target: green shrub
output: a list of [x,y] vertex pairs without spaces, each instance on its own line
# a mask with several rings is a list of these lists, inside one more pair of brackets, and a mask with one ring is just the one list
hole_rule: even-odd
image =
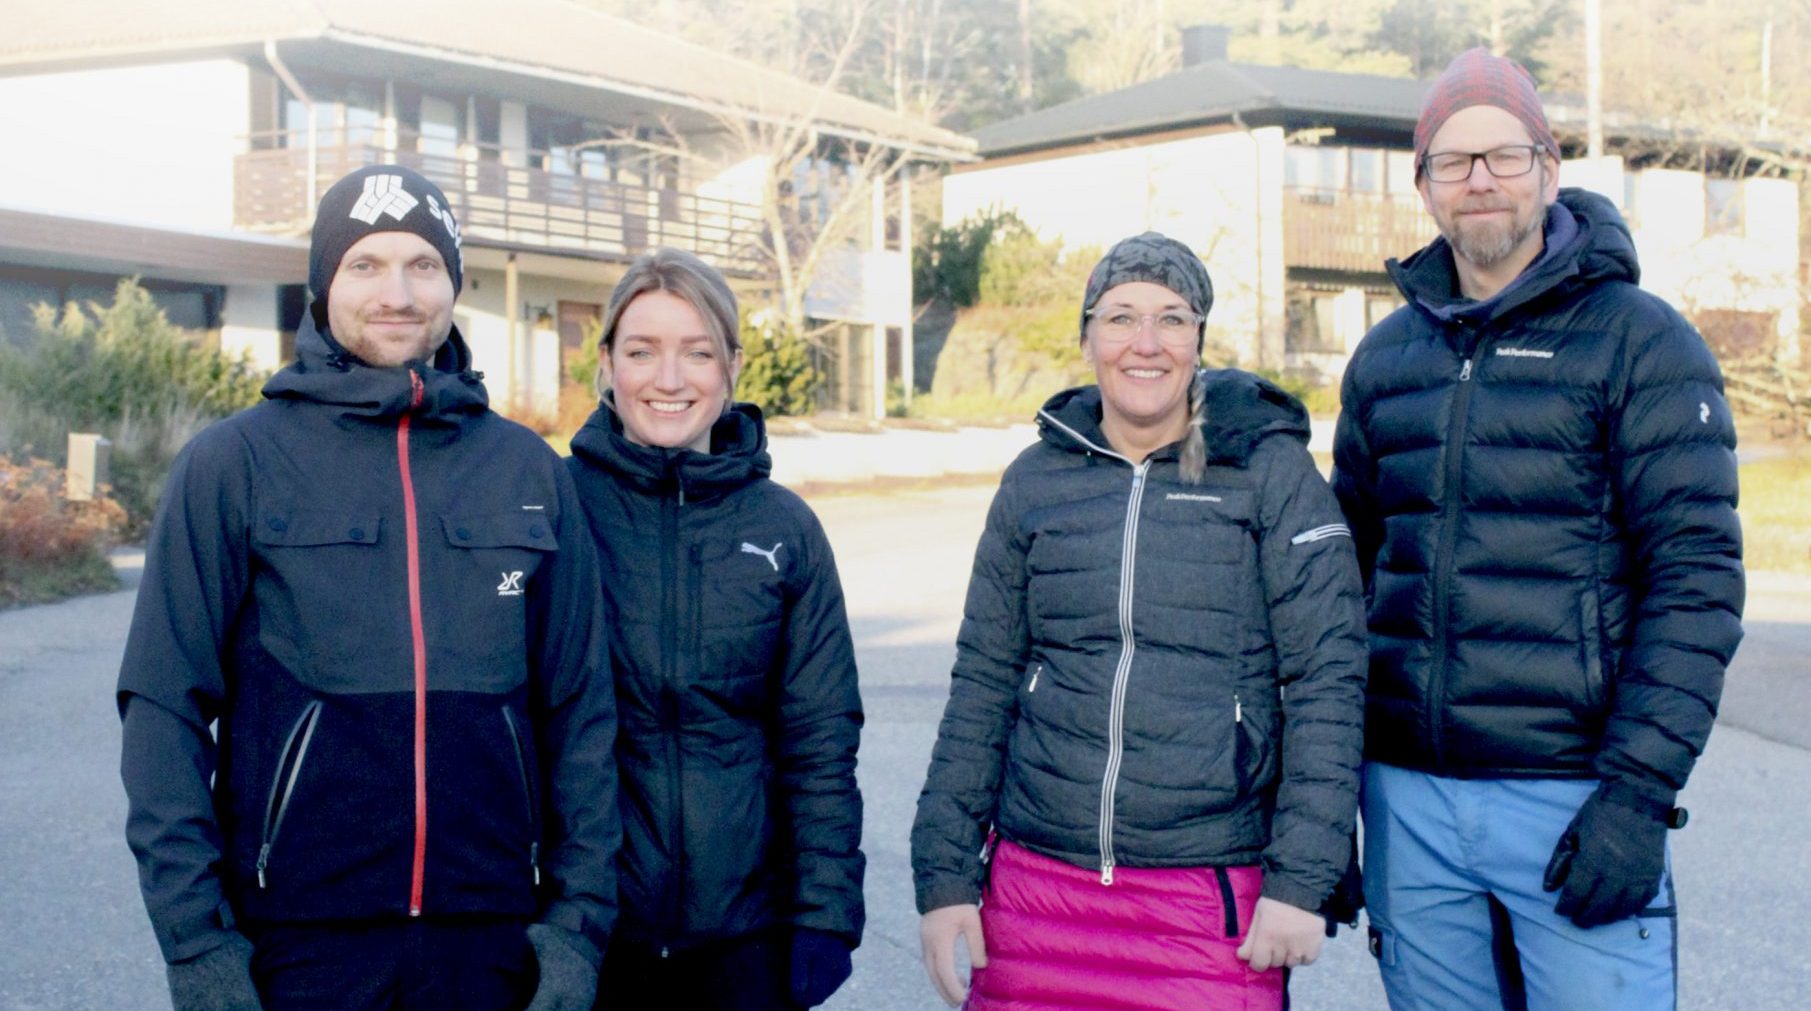
[[788,330],[773,318],[773,314],[744,309],[741,318],[743,365],[736,389],[736,399],[756,404],[768,416],[800,416],[813,412],[822,379],[812,362],[809,345],[803,337]]
[[126,512],[126,534],[135,537],[149,522],[169,466],[180,447],[205,425],[256,402],[262,378],[243,357],[229,356],[203,346],[196,337],[172,325],[136,279],[122,279],[111,304],[66,305],[61,312],[42,304],[35,308],[36,337],[21,346],[0,346],[0,452],[17,457],[32,453],[62,462],[69,431],[96,431],[111,438],[113,493]]
[[957,307],[970,307],[980,299],[984,256],[1003,231],[1026,231],[1025,227],[1013,212],[995,209],[971,216],[951,227],[932,226],[921,231],[913,252],[913,300],[916,305],[938,299]]

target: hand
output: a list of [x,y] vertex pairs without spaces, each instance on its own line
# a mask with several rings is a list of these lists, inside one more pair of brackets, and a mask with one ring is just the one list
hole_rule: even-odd
[[1644,909],[1657,893],[1665,867],[1665,831],[1684,814],[1613,781],[1606,781],[1585,801],[1560,838],[1542,880],[1546,891],[1561,891],[1555,909],[1582,928],[1591,928],[1629,918]]
[[972,968],[984,968],[988,965],[978,904],[956,904],[932,910],[921,917],[921,940],[925,967],[940,997],[951,1007],[959,1007],[967,997],[967,987],[958,976],[955,961],[955,945],[959,937],[966,941]]
[[1261,897],[1257,902],[1244,943],[1236,950],[1237,957],[1248,962],[1253,971],[1262,972],[1274,967],[1292,968],[1312,964],[1318,956],[1325,936],[1326,920],[1320,915],[1277,900]]
[[167,965],[166,972],[174,1011],[262,1011],[262,1006],[250,973],[253,945],[237,931],[228,931],[224,943],[190,958]]
[[803,1008],[811,1008],[824,1003],[852,974],[851,943],[842,936],[834,933],[801,927],[795,930],[791,941],[789,982],[792,1000]]
[[595,999],[599,972],[598,965],[591,960],[594,949],[591,943],[572,931],[551,924],[537,923],[527,926],[526,935],[535,952],[540,972],[538,987],[526,1011],[589,1011]]

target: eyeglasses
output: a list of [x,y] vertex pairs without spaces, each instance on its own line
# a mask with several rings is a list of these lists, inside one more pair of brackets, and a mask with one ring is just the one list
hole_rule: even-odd
[[1480,152],[1446,152],[1424,156],[1421,167],[1430,181],[1444,183],[1461,182],[1469,179],[1477,161],[1482,160],[1491,175],[1498,179],[1519,177],[1533,170],[1537,155],[1543,148],[1538,145],[1511,145]]
[[1155,313],[1136,313],[1126,309],[1114,308],[1106,310],[1088,310],[1084,315],[1095,323],[1097,337],[1107,343],[1120,343],[1133,339],[1145,324],[1150,324],[1161,343],[1173,346],[1190,346],[1197,340],[1200,325],[1205,317],[1188,310],[1166,310]]

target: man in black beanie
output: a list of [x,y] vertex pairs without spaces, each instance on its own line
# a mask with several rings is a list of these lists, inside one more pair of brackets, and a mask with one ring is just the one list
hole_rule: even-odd
[[309,283],[316,297],[297,335],[297,360],[266,383],[264,403],[202,431],[175,461],[155,522],[118,686],[130,842],[176,1009],[589,1009],[615,901],[614,708],[594,548],[564,466],[535,434],[494,414],[450,313],[463,281],[460,234],[444,192],[417,172],[387,164],[350,173],[321,198],[313,234]]

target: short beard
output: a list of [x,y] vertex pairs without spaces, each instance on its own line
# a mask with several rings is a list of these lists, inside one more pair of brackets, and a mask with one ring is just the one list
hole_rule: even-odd
[[1504,260],[1527,239],[1544,226],[1545,214],[1540,213],[1531,216],[1525,225],[1513,231],[1489,229],[1468,234],[1455,227],[1454,234],[1447,237],[1457,253],[1467,261],[1478,268],[1489,268]]

